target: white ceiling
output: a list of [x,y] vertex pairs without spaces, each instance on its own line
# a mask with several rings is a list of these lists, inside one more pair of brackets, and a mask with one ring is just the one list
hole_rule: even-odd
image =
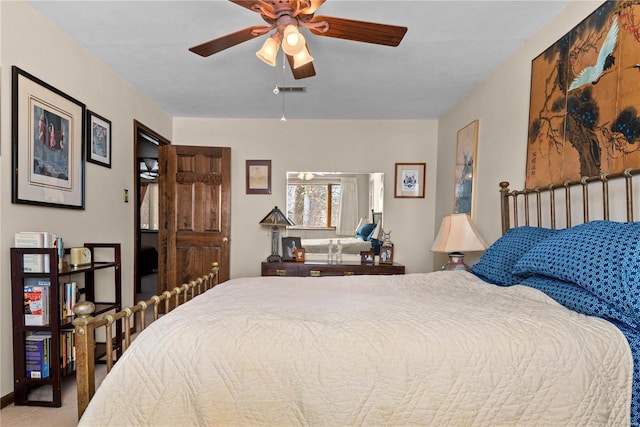
[[203,1],[29,1],[30,4],[174,117],[281,118],[284,97],[272,94],[274,86],[306,86],[306,94],[285,94],[284,110],[288,119],[434,119],[443,115],[565,6],[570,0],[516,1],[422,1],[328,0],[316,14],[409,27],[399,47],[395,48],[305,34],[317,74],[309,79],[294,80],[289,70],[265,65],[255,55],[267,36],[259,37],[205,58],[189,52],[189,47],[250,26],[265,24],[258,14],[225,0]]

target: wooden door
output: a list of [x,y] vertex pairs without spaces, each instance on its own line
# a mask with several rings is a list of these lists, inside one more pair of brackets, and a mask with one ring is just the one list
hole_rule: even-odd
[[208,147],[168,145],[159,147],[159,162],[161,171],[159,181],[159,210],[161,222],[159,229],[158,293],[168,290],[209,272],[213,262],[218,262],[220,267],[219,276],[221,282],[229,279],[230,199],[230,147]]

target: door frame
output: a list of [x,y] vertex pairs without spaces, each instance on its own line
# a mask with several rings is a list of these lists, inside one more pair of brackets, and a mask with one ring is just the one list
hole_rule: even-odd
[[[135,200],[134,219],[134,274],[133,301],[136,301],[137,289],[141,279],[140,273],[138,265],[139,261],[138,257],[141,249],[140,210],[140,175],[138,159],[138,142],[141,135],[158,145],[170,145],[171,141],[167,139],[139,121],[134,119],[133,124],[133,161],[134,165],[133,169],[134,173],[134,189],[133,200]],[[158,173],[162,173],[161,168]],[[161,217],[158,222],[162,221]]]

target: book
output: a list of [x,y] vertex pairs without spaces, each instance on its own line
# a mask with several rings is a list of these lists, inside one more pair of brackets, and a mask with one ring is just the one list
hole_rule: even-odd
[[74,282],[67,282],[59,285],[60,287],[59,295],[60,317],[63,321],[67,316],[73,316],[73,308],[78,301],[78,291],[77,282],[73,281]]
[[[50,248],[54,247],[57,241],[57,235],[47,232],[34,232],[22,231],[14,234],[14,246],[18,248]],[[24,272],[41,272],[50,273],[50,256],[47,254],[25,254],[23,260]]]
[[25,344],[25,365],[27,377],[41,379],[48,378],[50,374],[50,347],[51,335],[46,332],[38,332],[26,337]]
[[[14,246],[18,248],[44,248],[44,235],[40,232],[17,232],[14,237]],[[25,272],[45,272],[44,259],[44,255],[40,254],[25,254],[23,260],[23,267]]]
[[49,324],[49,282],[44,280],[40,280],[37,285],[24,285],[24,321],[26,326],[41,326]]

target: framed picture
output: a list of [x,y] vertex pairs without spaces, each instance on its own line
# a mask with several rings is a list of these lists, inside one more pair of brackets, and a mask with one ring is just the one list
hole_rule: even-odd
[[393,251],[394,247],[392,246],[381,246],[380,249],[380,258],[379,263],[382,264],[393,264]]
[[87,161],[110,168],[111,166],[111,122],[108,120],[87,109],[87,130],[86,145]]
[[12,137],[12,203],[21,203],[75,209],[84,209],[84,167],[85,105],[48,84],[15,66],[12,66],[12,118],[13,122]]
[[425,181],[426,163],[395,163],[395,198],[425,198]]
[[246,160],[246,194],[271,194],[271,160]]
[[296,263],[297,262],[304,262],[305,260],[305,249],[303,248],[297,248],[294,254]]
[[301,244],[301,239],[298,237],[282,237],[282,243],[283,261],[296,261],[296,250],[302,247]]
[[455,172],[454,203],[454,213],[467,213],[473,218],[474,187],[476,171],[476,162],[478,131],[478,120],[475,120],[458,131],[457,136],[457,142]]
[[374,264],[375,260],[375,255],[373,251],[362,251],[360,252],[361,260],[361,264]]

